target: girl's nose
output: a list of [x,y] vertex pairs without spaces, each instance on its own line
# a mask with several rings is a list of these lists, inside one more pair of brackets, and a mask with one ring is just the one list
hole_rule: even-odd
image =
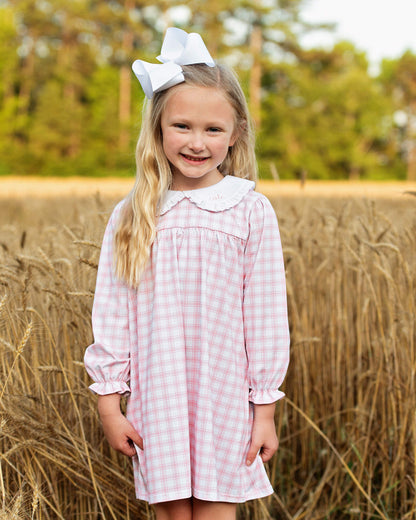
[[195,133],[194,132],[191,137],[189,145],[189,148],[195,152],[200,152],[204,150],[205,146],[205,144],[202,135]]

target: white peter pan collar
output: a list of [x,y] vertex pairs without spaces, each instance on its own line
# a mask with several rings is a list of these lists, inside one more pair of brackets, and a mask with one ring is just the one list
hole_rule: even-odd
[[177,191],[169,190],[161,206],[160,215],[163,215],[178,203],[185,198],[188,199],[201,209],[216,212],[222,211],[230,208],[238,204],[248,192],[254,189],[255,183],[252,181],[228,175],[219,182],[209,187],[185,191]]

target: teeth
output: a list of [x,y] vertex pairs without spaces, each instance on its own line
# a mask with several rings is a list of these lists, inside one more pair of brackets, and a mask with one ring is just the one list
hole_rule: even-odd
[[183,154],[185,155],[183,156],[189,160],[195,161],[198,162],[204,161],[207,158],[205,157],[200,157],[202,158],[197,157],[193,157],[188,155]]

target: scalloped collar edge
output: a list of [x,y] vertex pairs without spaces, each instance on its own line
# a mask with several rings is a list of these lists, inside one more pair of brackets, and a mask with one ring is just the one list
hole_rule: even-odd
[[193,203],[200,208],[208,211],[217,212],[230,208],[238,204],[249,191],[254,190],[255,186],[255,182],[230,175],[226,175],[221,181],[211,186],[194,190],[178,191],[168,190],[164,200],[161,206],[160,215],[164,214],[185,198],[189,199]]

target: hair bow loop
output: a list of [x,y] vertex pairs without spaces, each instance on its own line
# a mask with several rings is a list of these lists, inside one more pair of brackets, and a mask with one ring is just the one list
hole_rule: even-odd
[[180,65],[186,65],[204,63],[209,66],[214,67],[215,63],[208,51],[200,35],[196,33],[189,34],[182,30],[177,28],[169,28],[166,33],[164,41],[162,45],[161,52],[157,59],[163,63],[172,61]]
[[185,79],[183,74],[181,65],[187,65],[204,63],[211,67],[215,66],[215,62],[210,55],[200,35],[196,33],[189,34],[182,30],[177,28],[168,28],[162,45],[161,54],[157,59],[163,64],[154,64],[145,62],[141,60],[137,60],[133,63],[132,68],[143,89],[146,96],[151,99],[154,93],[167,89],[177,84],[182,83]]
[[169,62],[162,64],[154,64],[145,62],[141,60],[136,60],[132,66],[133,71],[140,83],[146,96],[150,99],[153,97],[153,94],[160,91],[171,87],[184,81],[184,78],[181,66],[173,62]]

